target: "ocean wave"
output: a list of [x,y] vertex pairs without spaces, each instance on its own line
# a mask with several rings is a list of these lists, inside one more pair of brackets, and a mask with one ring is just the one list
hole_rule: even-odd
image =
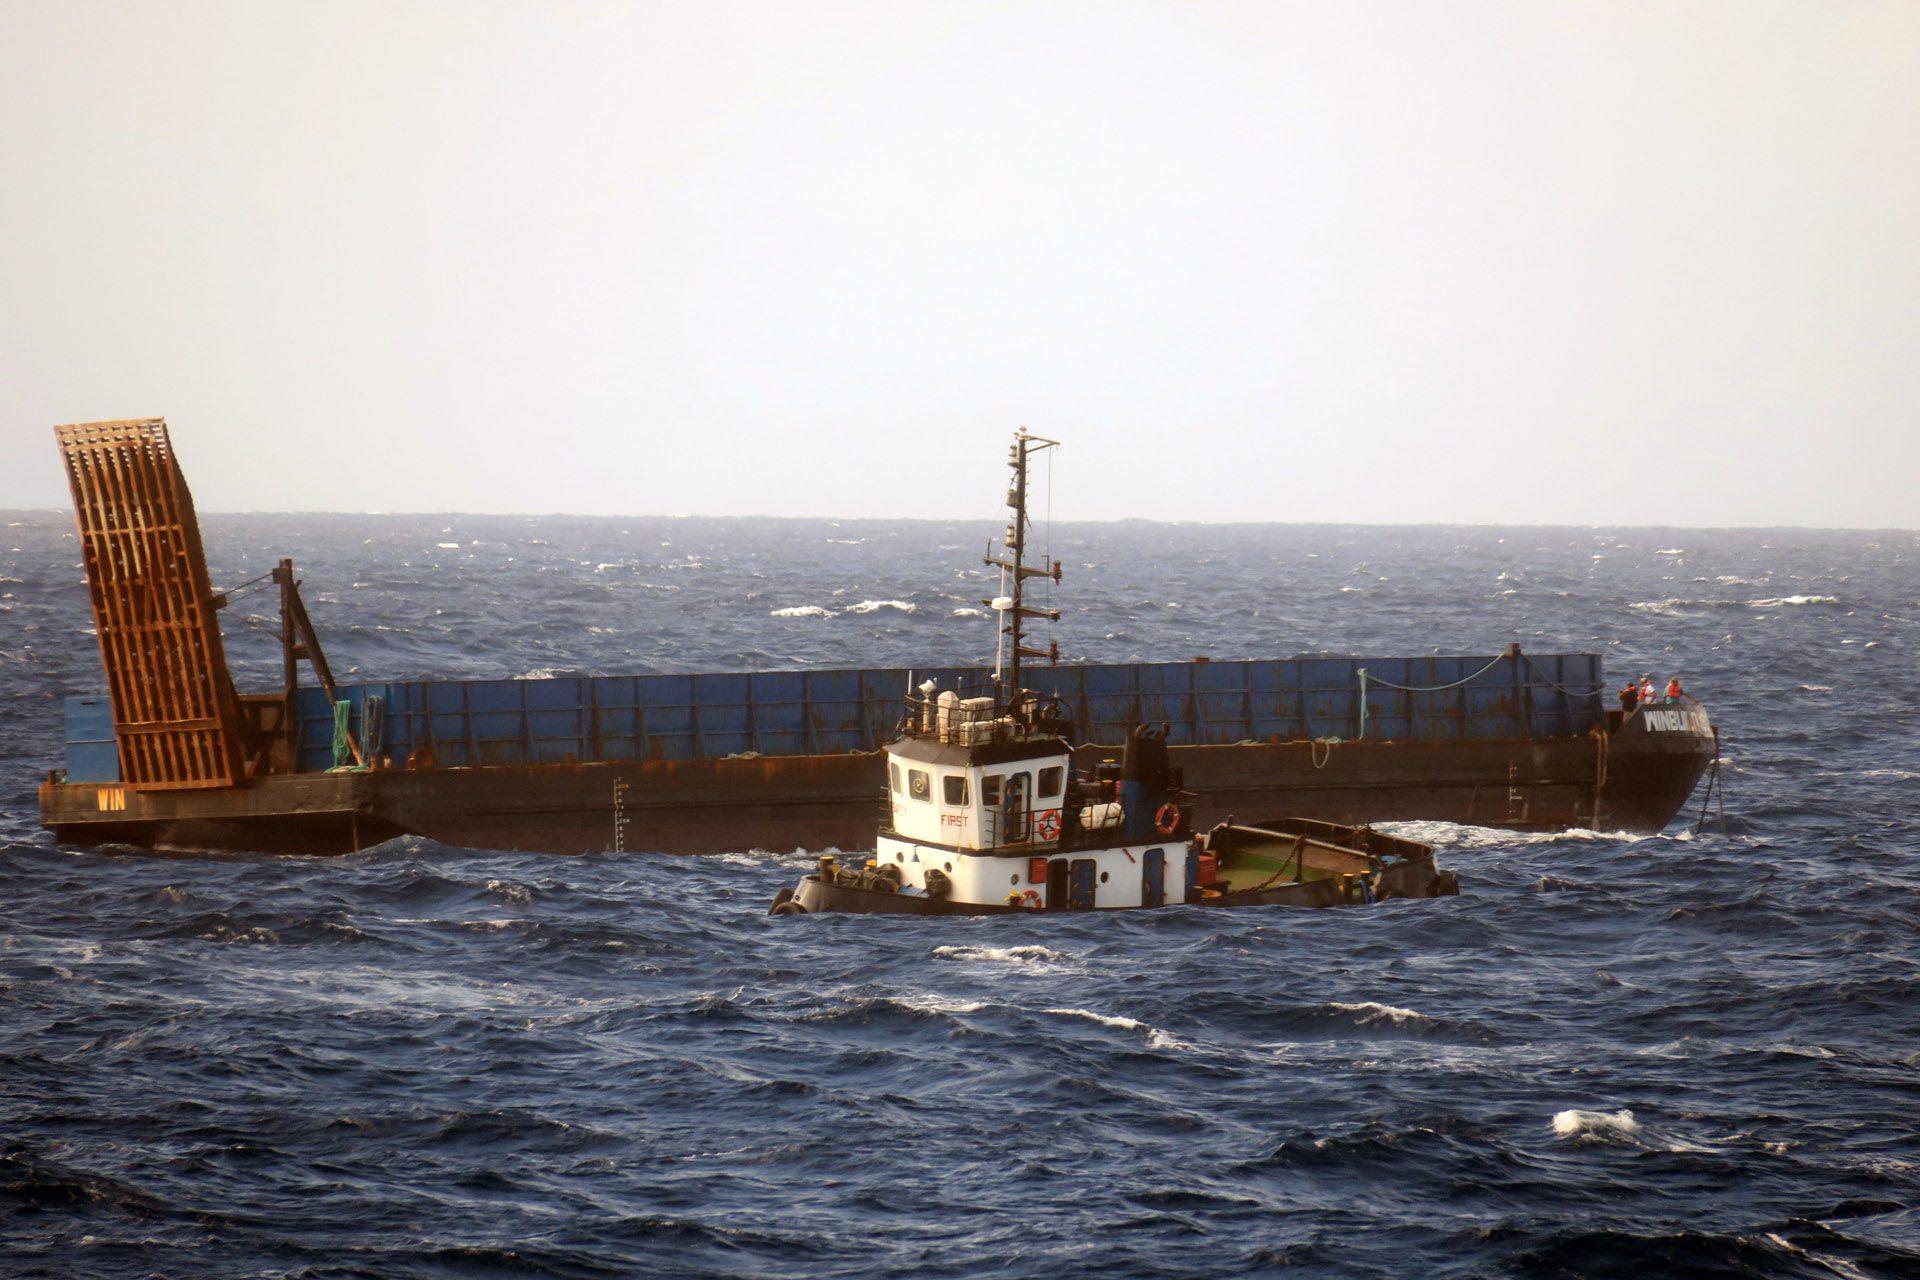
[[[928,1271],[1147,1277],[1259,1273],[1907,1275],[1920,1177],[1901,1085],[1920,1063],[1910,1032],[1920,991],[1910,654],[1915,536],[1689,532],[1685,568],[1649,556],[1645,532],[1489,533],[1164,525],[1078,528],[1063,645],[1088,663],[1349,653],[1600,652],[1613,672],[1686,669],[1739,755],[1726,763],[1728,835],[1516,831],[1433,822],[1386,828],[1435,843],[1469,881],[1460,899],[1354,911],[1063,912],[994,919],[764,915],[811,859],[782,846],[712,858],[458,850],[410,837],[342,858],[173,857],[127,846],[62,849],[39,827],[34,791],[62,754],[61,698],[103,686],[76,543],[63,531],[0,563],[11,584],[1,671],[0,968],[9,1123],[0,1158],[0,1252],[19,1270],[57,1274],[730,1274],[828,1270],[852,1280]],[[992,629],[959,612],[994,591],[931,545],[978,553],[971,525],[459,518],[459,555],[432,555],[438,520],[205,516],[218,581],[250,579],[294,542],[333,667],[379,680],[502,678],[523,670],[636,672],[908,667],[991,660]],[[220,614],[243,690],[278,689],[281,656],[263,595]],[[843,606],[869,598],[920,602],[918,615],[814,623],[769,618],[775,605]],[[702,548],[701,569],[668,570],[661,541]],[[1323,608],[1344,584],[1368,589],[1378,608]],[[1269,691],[1209,691],[1228,714]],[[502,566],[501,541],[538,560]]]
[[1546,832],[1525,832],[1432,820],[1409,820],[1405,821],[1374,823],[1375,828],[1389,834],[1449,849],[1480,850],[1556,844],[1565,841],[1580,841],[1607,844],[1630,844],[1660,837],[1624,831],[1602,831],[1578,827]]
[[929,954],[934,958],[1005,964],[1028,968],[1051,968],[1066,964],[1071,958],[1068,954],[1037,944],[1002,947],[959,945],[943,945],[935,947]]
[[1103,1014],[1089,1010],[1071,1007],[1045,1008],[1044,1013],[1057,1016],[1078,1018],[1116,1029],[1127,1030],[1140,1030],[1144,1024],[1138,1020],[1129,1017]]
[[494,879],[487,879],[484,886],[487,892],[503,901],[517,905],[530,905],[535,897],[533,891],[528,885]]
[[1606,1112],[1577,1109],[1568,1109],[1556,1113],[1552,1118],[1551,1127],[1556,1136],[1566,1138],[1585,1136],[1630,1135],[1639,1133],[1642,1128],[1630,1108],[1614,1112]]
[[838,616],[832,611],[820,606],[807,605],[782,608],[771,611],[770,616],[780,618],[831,618]]
[[917,604],[898,600],[865,600],[845,607],[844,612],[851,614],[865,614],[888,608],[907,613],[917,612]]
[[1721,599],[1703,599],[1672,597],[1656,600],[1629,602],[1626,608],[1664,614],[1675,614],[1686,609],[1743,609],[1747,610],[1819,605],[1837,605],[1841,603],[1840,597],[1828,595],[1791,595],[1787,596],[1743,600]]

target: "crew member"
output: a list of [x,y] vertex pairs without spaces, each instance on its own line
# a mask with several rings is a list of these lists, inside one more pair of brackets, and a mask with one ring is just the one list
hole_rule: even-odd
[[1675,703],[1682,701],[1685,695],[1677,676],[1670,678],[1666,691],[1666,702]]
[[1625,687],[1619,691],[1618,697],[1624,713],[1631,714],[1635,709],[1639,701],[1639,689],[1630,679]]
[[1650,673],[1643,675],[1639,692],[1640,703],[1644,705],[1654,705],[1657,700],[1657,692]]

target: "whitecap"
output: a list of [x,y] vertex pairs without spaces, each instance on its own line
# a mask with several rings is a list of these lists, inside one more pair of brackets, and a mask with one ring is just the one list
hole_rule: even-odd
[[1425,1015],[1410,1009],[1369,1001],[1350,1003],[1334,1001],[1328,1003],[1328,1007],[1361,1015],[1355,1020],[1362,1026],[1376,1024],[1384,1020],[1396,1026],[1414,1021],[1423,1022],[1432,1021]]
[[1060,964],[1070,959],[1067,955],[1044,946],[1036,945],[1023,945],[1007,947],[989,947],[962,945],[943,945],[934,948],[929,955],[934,958],[1001,963],[1032,967],[1037,965]]
[[812,605],[788,607],[771,611],[770,616],[775,617],[797,618],[806,617],[829,618],[837,616],[834,612],[823,607]]
[[1748,606],[1755,609],[1811,605],[1831,605],[1840,603],[1839,597],[1822,595],[1794,595],[1782,597],[1758,599],[1748,602]]
[[986,612],[980,609],[969,607],[960,607],[952,610],[950,617],[983,617],[987,616]]
[[440,542],[435,545],[441,549],[460,549],[460,544],[456,542]]
[[1129,1030],[1136,1030],[1145,1025],[1134,1019],[1100,1014],[1089,1010],[1074,1008],[1049,1008],[1042,1011],[1048,1014],[1080,1018],[1118,1029]]
[[518,904],[530,904],[533,899],[532,890],[526,885],[494,879],[488,879],[484,885],[488,892],[499,895],[507,901]]
[[965,1014],[977,1012],[990,1007],[990,1002],[982,1000],[962,1000],[930,993],[884,997],[883,1001],[916,1011],[946,1014]]
[[1200,1052],[1200,1046],[1156,1028],[1149,1031],[1147,1043],[1150,1048],[1184,1052]]
[[863,614],[873,612],[883,608],[891,608],[907,613],[917,612],[917,607],[914,603],[895,600],[867,600],[846,607],[846,613]]
[[817,859],[805,849],[796,849],[790,852],[778,853],[761,847],[745,852],[728,852],[713,856],[713,860],[725,864],[740,866],[763,867],[770,863],[777,866],[798,867],[812,867]]
[[1637,1134],[1641,1128],[1629,1108],[1614,1113],[1569,1109],[1556,1113],[1552,1120],[1553,1132],[1560,1137],[1569,1137],[1585,1134]]

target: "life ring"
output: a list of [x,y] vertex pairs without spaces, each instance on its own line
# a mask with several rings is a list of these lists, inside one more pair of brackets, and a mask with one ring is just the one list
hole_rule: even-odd
[[1042,905],[1041,896],[1036,890],[1028,889],[1022,896],[1022,906],[1031,909],[1039,909]]
[[1173,802],[1167,802],[1158,809],[1155,816],[1155,828],[1162,835],[1171,836],[1180,826],[1180,811]]
[[1036,826],[1039,837],[1044,840],[1053,840],[1058,836],[1060,828],[1060,813],[1058,809],[1043,811],[1037,815]]

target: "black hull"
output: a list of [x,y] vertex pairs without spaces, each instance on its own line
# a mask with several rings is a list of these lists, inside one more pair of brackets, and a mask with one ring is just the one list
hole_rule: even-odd
[[[1052,911],[1003,905],[963,903],[825,882],[809,874],[789,896],[783,894],[772,907],[771,914],[853,913],[934,916],[1030,915],[1075,914],[1066,910]],[[1249,892],[1215,894],[1190,899],[1187,905],[1217,908],[1272,906],[1317,909],[1374,905],[1354,883],[1330,878],[1285,884]],[[1421,868],[1405,868],[1403,891],[1384,893],[1379,900],[1457,896],[1459,884],[1451,872],[1433,872],[1430,864]],[[1156,910],[1165,908],[1134,906],[1107,910]]]
[[[118,843],[190,851],[345,853],[410,833],[455,846],[566,853],[624,850],[703,854],[756,848],[871,849],[883,786],[881,756],[873,754],[406,769],[273,776],[230,788],[143,793],[117,784],[48,782],[40,788],[41,820],[63,843]],[[1280,812],[1350,824],[1421,819],[1530,831],[1575,828],[1659,832],[1677,815],[1716,754],[1712,729],[1653,729],[1637,715],[1609,732],[1574,738],[1509,741],[1293,743],[1171,747],[1171,760],[1196,798],[1194,821],[1201,829],[1237,816]],[[1081,748],[1080,766],[1117,755],[1115,749]]]

